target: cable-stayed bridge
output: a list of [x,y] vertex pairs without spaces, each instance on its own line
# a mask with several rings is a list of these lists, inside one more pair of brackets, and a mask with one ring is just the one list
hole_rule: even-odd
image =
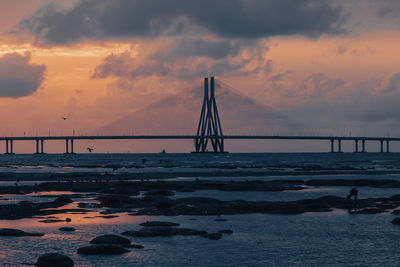
[[222,129],[222,124],[219,114],[215,94],[215,86],[214,77],[204,78],[204,97],[201,109],[199,121],[196,134],[192,135],[108,135],[102,136],[94,135],[50,136],[33,136],[0,137],[0,141],[5,141],[5,154],[14,154],[14,142],[21,141],[36,141],[36,154],[45,154],[44,145],[45,141],[54,140],[65,141],[65,154],[74,154],[74,141],[81,140],[152,140],[159,139],[180,140],[185,139],[194,141],[194,152],[199,153],[205,153],[209,152],[216,153],[225,153],[224,140],[237,140],[241,139],[254,140],[312,140],[326,141],[330,142],[330,152],[342,152],[342,141],[354,141],[355,148],[353,152],[366,152],[366,142],[374,141],[380,143],[380,152],[390,152],[390,142],[400,141],[400,138],[390,137],[350,136],[294,136],[272,135],[224,135]]

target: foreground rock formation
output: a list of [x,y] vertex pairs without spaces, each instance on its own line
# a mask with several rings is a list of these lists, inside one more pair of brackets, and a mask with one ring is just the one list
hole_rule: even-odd
[[57,253],[48,253],[40,256],[35,264],[35,266],[40,267],[72,267],[74,266],[74,262],[68,257],[64,255]]

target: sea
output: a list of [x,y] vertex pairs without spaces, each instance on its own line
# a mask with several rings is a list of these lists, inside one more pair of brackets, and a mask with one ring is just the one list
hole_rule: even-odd
[[[108,217],[101,213],[102,209],[94,209],[87,214],[71,213],[54,215],[46,219],[61,219],[58,223],[44,223],[39,221],[47,218],[28,218],[16,220],[0,220],[0,228],[15,228],[30,232],[44,233],[43,237],[0,237],[0,266],[27,266],[36,262],[37,258],[44,253],[56,252],[68,256],[75,262],[75,266],[275,266],[400,266],[400,226],[390,223],[396,216],[389,212],[377,214],[354,214],[338,209],[329,212],[305,213],[296,215],[252,214],[208,216],[133,216],[123,212],[112,214],[117,217]],[[22,154],[0,156],[0,186],[20,186],[52,181],[120,179],[124,177],[131,180],[210,180],[214,181],[279,180],[344,179],[383,179],[400,180],[400,153],[270,153],[166,154],[79,154],[73,155],[55,154],[33,155]],[[181,236],[145,238],[133,237],[129,238],[133,243],[143,245],[145,249],[134,249],[122,255],[82,255],[77,253],[78,248],[88,246],[91,239],[104,234],[119,234],[128,230],[139,230],[141,222],[156,220],[175,222],[184,227],[214,232],[224,229],[232,230],[233,234],[224,235],[220,240],[211,240],[197,236]],[[210,197],[222,200],[278,201],[290,201],[302,199],[311,199],[329,195],[345,197],[351,188],[347,186],[307,186],[303,190],[271,192],[200,190],[193,192],[176,192],[175,198],[195,196]],[[59,195],[74,194],[74,202],[61,208],[76,208],[79,202],[95,203],[96,199],[85,194],[65,191],[51,191],[25,194],[0,194],[0,205],[28,201],[38,202],[54,200]],[[358,187],[359,198],[388,197],[400,193],[399,188]],[[76,232],[63,232],[58,229],[65,226],[74,227]],[[72,222],[66,222],[65,218],[70,218]]]

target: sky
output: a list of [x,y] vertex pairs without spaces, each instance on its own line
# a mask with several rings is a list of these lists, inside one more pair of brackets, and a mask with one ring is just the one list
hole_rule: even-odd
[[[218,102],[224,134],[338,135],[345,136],[400,136],[400,56],[398,45],[400,41],[400,2],[395,0],[169,0],[0,0],[0,125],[0,136],[13,136],[111,134],[194,134],[200,114],[203,77],[216,76]],[[165,147],[174,151],[189,151],[192,143],[165,143],[155,142],[103,144],[85,143],[77,148],[84,152],[87,145],[96,145],[96,152],[141,152],[160,151]],[[329,144],[314,145],[306,144],[296,148],[293,144],[244,142],[240,144],[229,144],[232,151],[261,150],[265,151],[329,149]],[[33,149],[34,144],[16,146],[16,150],[28,151]],[[64,144],[55,144],[50,150],[59,151]]]

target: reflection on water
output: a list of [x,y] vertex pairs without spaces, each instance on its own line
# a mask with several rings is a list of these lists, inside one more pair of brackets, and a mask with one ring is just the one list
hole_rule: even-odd
[[[104,217],[102,208],[86,208],[88,213],[73,212],[16,220],[0,220],[0,228],[15,228],[30,232],[43,232],[44,237],[0,237],[0,266],[18,266],[24,263],[34,263],[41,254],[52,252],[62,253],[72,258],[77,266],[249,266],[398,266],[400,251],[399,241],[400,237],[399,227],[390,223],[395,216],[387,213],[372,215],[349,214],[346,210],[335,209],[331,212],[309,213],[294,215],[253,214],[221,216],[227,221],[215,221],[216,216],[132,216],[120,212],[111,214],[119,217]],[[18,155],[0,158],[0,173],[15,171],[39,173],[51,171],[59,172],[112,172],[114,166],[117,172],[173,171],[177,173],[192,170],[210,172],[210,177],[201,179],[211,179],[213,172],[219,169],[235,171],[240,168],[248,170],[273,169],[283,172],[297,168],[321,168],[344,169],[348,166],[361,169],[399,169],[400,161],[396,153],[374,154],[284,154],[254,154],[194,155],[175,154],[157,155],[78,155],[72,156],[46,155],[36,157],[29,155]],[[196,236],[183,236],[156,238],[129,238],[132,242],[145,246],[143,250],[130,249],[129,253],[116,256],[86,256],[77,254],[77,248],[89,245],[89,241],[97,236],[105,234],[119,234],[123,231],[140,229],[139,223],[150,220],[174,221],[185,227],[214,232],[223,229],[232,229],[233,233],[215,241]],[[176,192],[174,198],[202,196],[224,200],[273,201],[288,201],[332,195],[346,197],[351,187],[329,186],[307,187],[298,191],[268,192],[254,192],[203,190],[192,192]],[[70,195],[74,202],[56,209],[78,209],[77,202],[97,203],[94,195],[67,191],[51,191],[19,195],[3,195],[0,199],[0,204],[15,203],[21,201],[48,202],[61,195]],[[334,179],[375,179],[386,178],[400,180],[400,175],[356,175],[345,173],[333,176],[313,175],[294,176],[236,177],[228,175],[216,179],[221,180]],[[399,193],[399,189],[359,187],[359,198],[386,197]],[[39,183],[42,176],[33,181],[17,181],[18,185]],[[65,226],[74,227],[76,232],[63,232],[58,229]],[[47,219],[63,220],[55,223],[38,222]],[[15,180],[0,184],[14,186]],[[197,179],[195,176],[176,180]],[[72,222],[65,222],[68,217]]]
[[[239,265],[250,266],[320,266],[325,264],[335,266],[346,266],[350,263],[355,266],[366,265],[371,266],[397,266],[400,249],[398,245],[398,227],[390,225],[391,215],[380,215],[360,216],[344,213],[330,212],[332,213],[293,215],[273,215],[259,214],[223,216],[227,221],[218,223],[213,216],[140,217],[130,216],[116,218],[108,220],[103,223],[81,224],[67,224],[76,228],[77,232],[62,232],[57,229],[66,224],[28,224],[35,219],[21,220],[26,222],[24,230],[44,232],[44,237],[5,238],[6,242],[0,242],[0,255],[7,253],[8,257],[0,257],[0,261],[3,265],[7,263],[12,264],[23,262],[35,262],[38,256],[46,252],[57,252],[70,256],[78,266],[127,266],[131,265],[148,266],[235,266]],[[135,243],[144,245],[146,249],[138,250],[119,256],[84,256],[76,253],[77,248],[87,246],[93,237],[103,234],[118,234],[124,231],[139,229],[138,223],[148,220],[166,220],[181,223],[182,226],[214,232],[223,229],[232,229],[234,233],[230,235],[224,235],[221,240],[213,241],[204,238],[186,236],[155,238],[129,238]]]

